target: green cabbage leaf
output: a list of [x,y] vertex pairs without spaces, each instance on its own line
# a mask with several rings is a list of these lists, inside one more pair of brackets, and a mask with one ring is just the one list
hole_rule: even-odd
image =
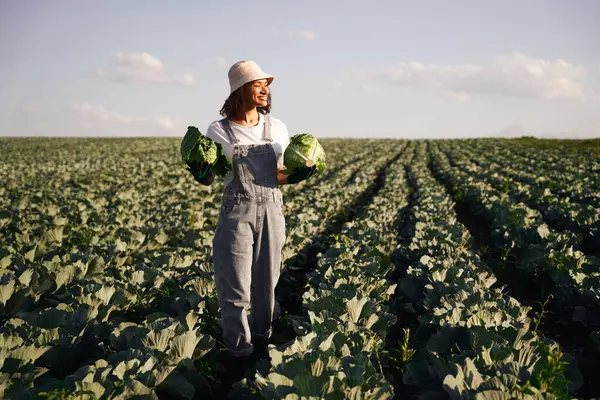
[[204,135],[195,126],[188,126],[188,129],[181,143],[180,149],[183,165],[185,167],[189,167],[192,163],[203,162],[208,162],[211,166],[211,171],[218,176],[223,177],[233,169],[231,164],[224,154],[221,144],[214,141],[210,138]]

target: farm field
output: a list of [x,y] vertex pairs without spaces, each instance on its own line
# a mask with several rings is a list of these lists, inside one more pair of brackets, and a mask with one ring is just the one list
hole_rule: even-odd
[[247,371],[247,379],[228,387],[222,383],[224,349],[211,260],[212,237],[219,214],[222,179],[207,188],[200,185],[180,166],[179,138],[96,139],[92,138],[0,138],[0,399],[124,399],[135,395],[150,399],[264,398],[269,399],[413,399],[545,399],[600,398],[600,140],[580,142],[521,139],[407,140],[377,139],[321,139],[327,154],[327,171],[303,183],[283,187],[287,234],[282,275],[276,293],[279,305],[270,347],[271,362],[262,361]]

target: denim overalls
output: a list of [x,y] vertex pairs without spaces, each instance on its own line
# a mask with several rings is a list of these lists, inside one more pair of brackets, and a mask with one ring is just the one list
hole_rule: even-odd
[[262,140],[268,143],[240,146],[226,118],[220,121],[234,148],[232,163],[233,179],[224,189],[220,214],[213,242],[213,259],[217,294],[221,310],[221,321],[225,344],[232,356],[244,356],[253,353],[252,337],[267,339],[271,336],[274,307],[274,292],[281,270],[282,250],[286,237],[282,197],[277,181],[277,157],[272,145],[269,115],[265,115]]

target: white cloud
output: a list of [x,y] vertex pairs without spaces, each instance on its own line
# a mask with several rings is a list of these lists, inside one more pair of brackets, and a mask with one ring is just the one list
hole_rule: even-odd
[[155,119],[156,123],[161,126],[167,130],[174,130],[176,127],[176,121],[172,118],[168,116],[163,116],[165,117],[156,117]]
[[130,116],[124,115],[117,112],[108,110],[102,106],[95,105],[91,105],[88,103],[79,104],[81,103],[75,103],[72,107],[73,110],[83,115],[90,116],[101,120],[115,122],[119,122],[124,124],[128,124],[144,123],[145,119],[140,117]]
[[449,65],[426,64],[418,62],[401,62],[391,69],[380,74],[386,82],[440,92],[460,100],[466,100],[476,94],[487,94],[521,98],[552,100],[585,100],[594,94],[586,90],[586,71],[583,66],[573,64],[561,59],[549,60],[534,58],[518,53],[496,57],[490,65],[465,64]]
[[[177,134],[185,128],[185,122],[179,119],[169,116],[157,116],[153,118],[147,118],[122,114],[115,111],[111,111],[100,105],[92,105],[88,103],[76,103],[70,108],[84,118],[79,121],[85,127],[95,127],[106,129],[115,129],[118,131],[126,131],[134,134],[143,135],[150,133],[154,133],[158,134],[162,133]],[[98,127],[97,124],[102,124],[102,126]]]
[[290,31],[290,36],[308,40],[313,40],[317,39],[319,35],[315,32],[310,30],[299,30],[295,31]]
[[227,62],[225,58],[221,57],[212,57],[207,60],[209,63],[214,64],[220,66],[226,66],[227,64]]
[[34,114],[39,112],[40,110],[38,106],[28,103],[22,103],[17,106],[16,111],[20,113],[29,114]]
[[162,61],[146,52],[136,53],[124,53],[120,52],[115,55],[114,61],[109,73],[105,72],[101,67],[96,70],[96,74],[101,77],[107,76],[114,81],[150,84],[172,84],[191,85],[195,84],[195,80],[192,74],[165,67]]

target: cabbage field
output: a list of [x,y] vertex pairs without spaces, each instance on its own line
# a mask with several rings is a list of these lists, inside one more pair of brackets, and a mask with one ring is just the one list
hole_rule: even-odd
[[600,144],[516,139],[408,140],[376,139],[321,139],[327,154],[327,170],[302,183],[283,187],[287,235],[282,276],[276,291],[278,304],[269,360],[261,360],[246,371],[246,378],[230,386],[224,382],[224,351],[211,259],[212,238],[220,208],[221,178],[210,187],[201,186],[181,167],[180,138],[1,138],[0,151],[0,398],[15,399],[237,399],[560,399],[600,397]]

